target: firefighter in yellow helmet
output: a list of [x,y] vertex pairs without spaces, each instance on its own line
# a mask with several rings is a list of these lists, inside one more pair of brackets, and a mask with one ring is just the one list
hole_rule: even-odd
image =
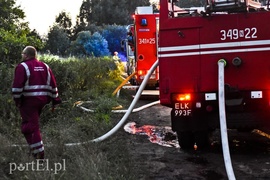
[[122,61],[121,60],[118,55],[118,52],[115,51],[113,57],[113,59],[116,65],[120,65],[118,64]]

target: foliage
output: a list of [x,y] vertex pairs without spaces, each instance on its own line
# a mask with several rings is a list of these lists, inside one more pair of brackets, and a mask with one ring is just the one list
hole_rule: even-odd
[[106,24],[107,25],[111,25],[116,23],[120,25],[124,25],[128,22],[130,21],[130,17],[131,17],[127,9],[127,1],[125,0],[111,1],[113,0],[103,0],[98,2],[100,3],[95,5],[94,7],[97,9],[98,14],[93,14],[93,18],[95,23],[98,25],[102,25]]
[[101,34],[108,42],[108,46],[111,53],[113,53],[115,51],[120,52],[121,50],[121,45],[120,47],[121,41],[121,40],[125,39],[127,34],[127,30],[126,30],[125,26],[115,25],[109,25],[105,26]]
[[0,5],[1,9],[0,14],[0,27],[4,28],[6,31],[13,30],[14,30],[14,28],[18,27],[19,21],[24,18],[25,18],[25,14],[24,13],[20,8],[21,7],[14,7],[15,5],[15,1],[13,0],[8,0],[10,1],[4,0],[0,0]]
[[[123,137],[117,138],[113,137],[104,143],[90,143],[89,140],[102,135],[109,131],[116,124],[112,120],[111,108],[118,105],[118,98],[111,97],[111,93],[120,83],[120,73],[111,59],[106,57],[100,58],[87,58],[83,59],[73,58],[68,58],[64,59],[57,56],[45,55],[39,55],[39,59],[47,63],[54,72],[58,85],[60,96],[63,102],[56,109],[52,114],[50,105],[45,106],[41,115],[40,123],[43,140],[45,144],[45,155],[51,163],[59,163],[66,160],[66,169],[57,173],[49,171],[17,170],[10,174],[10,163],[23,164],[34,161],[26,154],[29,150],[27,146],[19,146],[27,143],[20,131],[20,126],[21,120],[18,111],[15,106],[10,93],[10,89],[13,77],[14,67],[9,67],[5,64],[0,64],[1,92],[0,101],[1,99],[0,111],[1,115],[0,122],[0,160],[1,167],[0,172],[2,179],[75,179],[79,177],[81,179],[136,179],[134,174],[132,174],[132,163],[125,141]],[[95,109],[95,113],[87,113],[78,108],[74,107],[74,102],[87,100],[91,102],[88,108]],[[66,143],[75,143],[78,142],[87,142],[80,145],[67,146]],[[8,146],[11,144],[20,144],[17,146]]]
[[124,25],[131,24],[133,21],[132,16],[137,6],[150,6],[149,0],[139,0],[133,1],[117,0],[83,0],[82,4],[79,11],[79,15],[77,17],[76,24],[73,28],[73,34],[71,38],[72,40],[76,39],[79,32],[85,31],[89,31],[92,33],[99,31],[97,28],[108,25],[113,25],[115,24],[120,25]]
[[[2,103],[0,105],[0,112],[2,117],[4,117],[3,121],[0,121],[0,135],[3,133],[7,133],[7,131],[9,131],[7,127],[4,126],[4,123],[9,122],[11,126],[17,125],[18,120],[19,121],[18,115],[18,114],[16,111],[13,100],[11,96],[11,88],[13,76],[13,72],[14,68],[10,67],[7,66],[9,65],[4,64],[0,64],[0,79],[1,77],[0,85],[1,89],[0,93],[0,99]],[[13,134],[16,130],[14,128],[13,130],[9,132],[9,133]],[[11,121],[12,119],[16,119],[15,121]]]
[[3,95],[4,94],[8,94],[10,95],[11,91],[10,93],[10,88],[12,84],[13,73],[13,69],[15,68],[11,67],[8,67],[8,65],[1,63],[0,64],[0,80],[1,78],[0,85],[1,89],[0,93]]
[[92,55],[96,57],[100,57],[109,55],[110,53],[109,54],[108,44],[107,40],[102,37],[100,33],[96,32],[91,36],[90,37],[89,41],[86,41],[88,42],[84,44],[84,47],[86,51],[87,55]]
[[87,31],[82,31],[84,32],[80,32],[77,37],[75,41],[71,42],[71,45],[70,50],[71,54],[77,56],[77,57],[81,57],[86,56],[86,52],[83,45],[88,42],[91,36],[91,32]]
[[71,45],[71,53],[74,55],[81,57],[87,57],[92,56],[97,57],[106,56],[110,54],[108,48],[108,44],[107,40],[102,37],[100,33],[96,32],[95,33],[91,35],[91,32],[87,31],[84,31],[79,33],[77,38]]
[[[7,31],[2,28],[0,28],[0,50],[1,62],[8,64],[12,64],[12,62],[16,62],[17,61],[15,60],[20,58],[20,54],[18,54],[23,48],[23,46],[26,42],[27,40],[25,36],[20,36],[17,34],[12,33],[14,32]],[[8,61],[12,61],[11,63]]]
[[[69,55],[69,54],[80,57],[85,57],[94,56],[98,57],[106,55],[110,55],[115,51],[121,51],[120,41],[125,38],[126,34],[125,26],[133,22],[132,16],[137,6],[150,6],[149,0],[126,1],[124,0],[83,0],[77,18],[75,26],[71,27],[71,21],[68,13],[62,11],[56,18],[56,25],[49,30],[47,44],[45,49],[56,55]],[[65,39],[66,33],[67,33],[71,43],[68,52],[59,51],[59,46],[66,44],[64,47],[67,47],[67,42]],[[62,34],[62,30],[66,32]],[[62,27],[57,29],[55,27]],[[61,32],[62,36],[59,36]]]
[[58,25],[60,26],[64,28],[64,29],[68,29],[72,27],[72,23],[71,19],[70,14],[66,13],[68,12],[62,11],[56,18],[56,23],[60,24]]
[[[117,99],[112,98],[111,94],[121,81],[120,72],[116,67],[112,67],[113,61],[107,58],[93,58],[79,59],[73,58],[63,59],[56,56],[42,55],[38,58],[50,66],[54,73],[57,81],[60,96],[63,101],[68,104],[61,105],[64,107],[69,104],[71,107],[74,102],[81,100],[91,100],[95,103],[96,114],[92,117],[99,121],[103,121],[108,123],[110,120],[110,109],[117,104]],[[0,125],[12,120],[17,119],[13,122],[19,122],[20,120],[11,96],[10,89],[13,77],[14,68],[9,68],[4,64],[0,65],[0,77],[2,80],[0,84],[2,88],[0,97],[2,104],[0,109],[1,109],[2,118],[0,118]],[[0,126],[0,132],[5,133],[7,132],[6,128],[18,129],[12,126],[19,125],[11,123],[10,127]],[[45,109],[44,116],[54,118],[54,117],[48,114]],[[47,120],[42,123],[48,123],[50,118],[46,118]]]
[[120,82],[120,72],[117,68],[112,66],[114,63],[112,60],[105,57],[101,58],[81,58],[83,59],[73,58],[64,59],[54,56],[42,55],[44,56],[40,56],[40,60],[46,62],[51,68],[54,72],[58,85],[59,92],[66,98],[78,95],[76,98],[94,99],[98,97],[102,94],[105,96],[110,96],[113,91],[117,86]]
[[24,13],[19,7],[15,7],[15,1],[12,0],[8,1],[4,0],[0,0],[0,5],[1,9],[0,14],[0,50],[1,62],[8,64],[12,64],[16,62],[20,59],[22,50],[25,46],[30,44],[34,46],[38,49],[42,49],[44,45],[40,38],[35,31],[30,31],[27,23],[21,22],[25,17]]
[[[115,1],[117,0],[83,0],[75,26],[73,28],[72,25],[71,18],[67,12],[63,11],[56,17],[55,25],[49,31],[46,43],[46,48],[44,49],[44,43],[38,34],[35,30],[31,31],[28,26],[28,22],[23,22],[25,15],[20,6],[15,7],[15,0],[7,1],[2,0],[0,3],[1,8],[0,17],[0,50],[1,62],[12,65],[20,59],[20,53],[23,48],[28,45],[33,45],[39,50],[44,50],[56,55],[65,56],[72,54],[80,57],[87,56],[95,56],[100,57],[120,50],[120,42],[123,37],[122,33],[125,34],[124,26],[133,22],[131,15],[133,14],[137,6],[146,6],[150,5],[148,0],[127,1],[121,0]],[[179,1],[181,7],[200,6],[204,4],[201,0],[194,0],[190,1]],[[83,45],[81,39],[85,36],[89,36],[89,37],[84,43]],[[82,35],[82,33],[89,32],[91,34]]]
[[72,25],[72,21],[69,13],[68,13],[64,11],[62,11],[56,18],[55,22],[56,22],[58,26],[62,28],[65,32],[66,33],[67,33],[70,38],[72,34],[72,29],[71,31]]
[[50,53],[54,54],[55,55],[59,55],[63,56],[67,55],[68,51],[67,51],[70,45],[69,35],[68,34],[65,29],[61,27],[58,25],[54,25],[50,30],[48,34],[48,39],[46,43],[46,50]]
[[116,0],[84,0],[81,5],[79,14],[78,19],[79,19],[78,24],[83,25],[79,27],[86,27],[90,24],[94,24],[99,26],[104,25],[114,25],[112,24],[124,25],[132,23],[132,17],[131,17],[135,10],[137,6],[148,6],[150,5],[149,0],[138,0],[134,1]]

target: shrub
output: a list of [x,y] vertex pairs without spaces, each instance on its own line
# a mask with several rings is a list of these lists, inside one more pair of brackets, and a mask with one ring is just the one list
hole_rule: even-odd
[[[118,69],[112,66],[112,62],[108,57],[102,58],[94,58],[78,59],[74,58],[62,59],[56,56],[41,55],[40,59],[48,64],[55,74],[59,90],[63,103],[59,105],[53,113],[51,111],[51,105],[47,105],[42,112],[40,122],[43,139],[45,146],[45,156],[53,163],[60,163],[64,158],[66,165],[66,170],[58,173],[54,173],[50,171],[16,171],[10,175],[10,163],[16,163],[16,164],[33,162],[27,154],[29,150],[27,146],[20,146],[27,143],[20,131],[20,119],[19,114],[14,104],[10,93],[10,89],[14,68],[8,68],[4,65],[0,65],[0,75],[2,79],[1,84],[2,88],[0,100],[1,100],[0,110],[2,115],[0,119],[0,158],[0,174],[3,179],[74,179],[80,177],[80,179],[136,179],[130,172],[130,166],[129,155],[123,139],[114,137],[104,143],[86,143],[81,145],[67,146],[66,143],[87,142],[106,133],[114,126],[116,122],[111,121],[111,108],[118,104],[118,99],[110,96],[120,82],[120,73]],[[88,107],[95,109],[96,113],[87,113],[78,108],[74,107],[74,103],[79,100],[91,100],[94,102]],[[9,146],[15,144],[19,146]]]

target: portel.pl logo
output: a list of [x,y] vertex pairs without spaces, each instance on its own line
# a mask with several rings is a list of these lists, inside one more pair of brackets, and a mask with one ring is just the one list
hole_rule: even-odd
[[61,171],[65,171],[66,169],[66,162],[63,158],[61,162],[53,163],[49,163],[49,159],[44,159],[42,160],[38,159],[35,161],[24,163],[9,163],[9,174],[13,174],[15,170],[16,171],[50,171],[55,174],[57,174]]

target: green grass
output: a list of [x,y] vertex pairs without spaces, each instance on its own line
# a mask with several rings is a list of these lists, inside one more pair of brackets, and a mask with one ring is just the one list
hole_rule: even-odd
[[[60,93],[63,103],[52,113],[50,104],[45,107],[41,116],[40,123],[45,150],[46,167],[40,166],[39,172],[35,165],[36,161],[32,157],[28,155],[29,149],[23,136],[20,131],[20,125],[21,121],[20,116],[13,102],[10,91],[14,67],[9,68],[5,66],[1,66],[1,72],[5,71],[5,73],[0,73],[2,80],[1,98],[0,110],[2,115],[0,118],[0,179],[20,179],[24,180],[41,179],[59,179],[70,180],[74,179],[109,180],[118,180],[137,179],[132,166],[133,163],[129,153],[124,133],[123,131],[118,132],[103,142],[95,143],[90,142],[81,145],[67,146],[66,143],[86,142],[98,137],[109,131],[118,121],[122,115],[111,114],[111,108],[119,104],[126,106],[129,104],[128,94],[122,91],[119,99],[110,95],[120,82],[119,73],[117,69],[110,69],[111,63],[109,60],[96,59],[82,60],[73,59],[65,61],[57,59],[51,60],[46,63],[55,71]],[[85,112],[74,105],[75,101],[82,101],[90,100],[94,102],[85,106],[95,109],[95,113]],[[63,168],[55,173],[55,166]],[[11,146],[15,144],[19,146]]]

